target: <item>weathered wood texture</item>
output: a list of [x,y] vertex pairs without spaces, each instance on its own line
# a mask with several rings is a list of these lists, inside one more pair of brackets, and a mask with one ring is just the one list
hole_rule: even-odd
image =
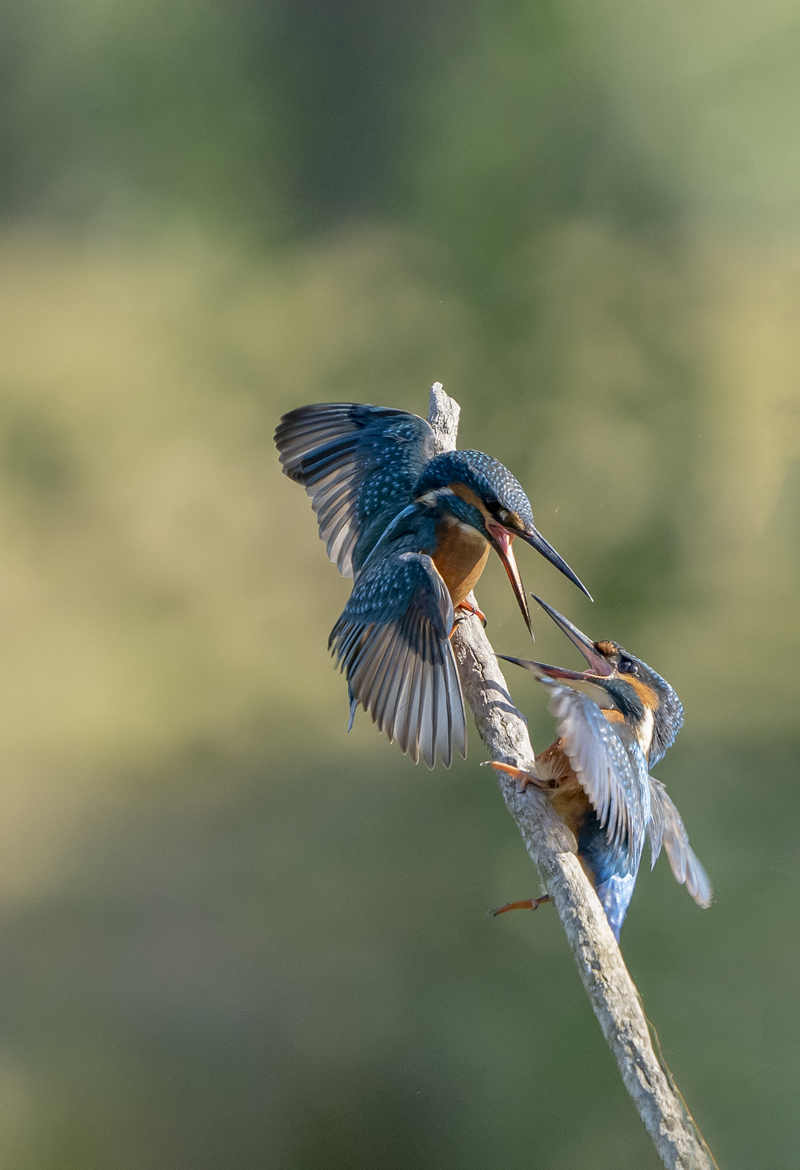
[[[637,992],[599,902],[574,853],[574,839],[541,793],[530,788],[521,794],[513,780],[500,775],[499,784],[503,799],[521,834],[530,857],[538,867],[561,920],[581,978],[607,1042],[617,1062],[624,1083],[665,1166],[677,1170],[714,1170],[714,1164],[655,1054]],[[527,726],[513,702],[497,660],[480,622],[474,617],[461,622],[453,640],[463,692],[491,758],[526,768],[533,764],[534,754]],[[431,387],[429,421],[434,429],[438,451],[455,448],[460,408],[437,382]]]

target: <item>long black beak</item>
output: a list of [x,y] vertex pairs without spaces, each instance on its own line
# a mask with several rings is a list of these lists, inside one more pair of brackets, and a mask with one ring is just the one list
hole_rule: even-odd
[[561,614],[536,595],[530,594],[538,603],[586,659],[589,669],[584,673],[550,665],[539,661],[523,659],[504,655],[497,655],[497,657],[531,671],[554,678],[562,678],[568,680],[588,681],[592,678],[604,678],[613,674],[613,668],[602,654],[598,652],[592,640]]
[[518,532],[519,537],[528,543],[549,561],[586,595],[590,601],[594,600],[589,591],[569,565],[535,527],[531,525],[531,528]]
[[578,672],[544,663],[537,660],[530,660],[496,653],[496,658],[509,662],[539,675],[543,674],[553,678],[561,678],[569,680],[585,680],[586,672]]
[[535,594],[530,594],[567,637],[579,650],[586,660],[592,674],[597,676],[606,677],[613,673],[613,668],[604,656],[598,652],[593,641],[568,619]]

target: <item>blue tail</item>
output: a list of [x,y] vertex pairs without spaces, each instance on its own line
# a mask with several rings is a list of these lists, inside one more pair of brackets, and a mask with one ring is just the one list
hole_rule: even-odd
[[636,880],[636,874],[626,873],[622,874],[614,874],[604,883],[596,887],[597,894],[616,939],[619,941],[621,928],[624,919],[634,891]]
[[639,858],[641,854],[641,842],[635,852],[636,862],[632,868],[629,851],[621,846],[610,844],[594,813],[589,812],[578,837],[578,853],[594,877],[593,884],[614,935],[619,942],[621,928],[635,888]]

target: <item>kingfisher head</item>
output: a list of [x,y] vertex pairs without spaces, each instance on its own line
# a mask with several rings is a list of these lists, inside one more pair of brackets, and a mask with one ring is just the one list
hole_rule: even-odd
[[566,618],[538,597],[532,595],[585,658],[588,668],[584,671],[575,671],[535,661],[499,656],[546,677],[561,681],[575,689],[588,693],[601,708],[617,712],[616,718],[624,720],[635,734],[650,766],[654,766],[673,743],[683,723],[683,707],[676,693],[667,681],[648,665],[613,640],[593,641]]
[[440,507],[444,506],[459,523],[478,532],[497,552],[504,566],[529,630],[531,626],[529,606],[512,548],[516,536],[528,543],[555,566],[592,600],[591,595],[570,566],[536,528],[530,501],[518,480],[501,462],[482,452],[467,449],[442,453],[427,464],[415,488],[415,498],[420,499],[434,492]]

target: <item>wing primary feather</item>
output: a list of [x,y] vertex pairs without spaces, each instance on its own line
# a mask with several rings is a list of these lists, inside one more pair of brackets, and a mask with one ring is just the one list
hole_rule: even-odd
[[446,767],[450,767],[452,763],[452,723],[450,713],[450,681],[448,654],[448,646],[440,644],[441,660],[438,673],[438,700],[437,717],[438,739],[438,752]]
[[436,745],[439,740],[439,688],[441,673],[439,662],[439,642],[433,628],[426,623],[426,660],[428,671],[428,693],[427,708],[428,742],[429,759],[428,768],[433,768],[436,762]]
[[397,723],[395,735],[396,740],[401,749],[413,758],[411,748],[412,730],[414,723],[414,706],[417,660],[414,648],[409,641],[409,647],[404,688],[404,702]]
[[358,665],[353,668],[352,674],[348,676],[348,680],[357,692],[365,708],[373,715],[373,687],[383,661],[383,650],[389,634],[388,627],[378,627],[372,626],[371,635],[365,645],[364,655],[360,659]]
[[355,626],[356,636],[348,646],[347,655],[343,661],[342,666],[349,680],[355,677],[356,671],[370,652],[370,644],[372,633],[371,627],[358,624]]
[[317,447],[302,458],[302,469],[305,482],[313,484],[329,476],[333,479],[337,472],[341,472],[340,478],[355,479],[356,475],[354,469],[343,463],[343,459],[352,457],[356,447],[354,439],[350,438],[346,440],[332,440]]
[[663,846],[675,880],[680,884],[685,884],[687,891],[699,906],[706,908],[712,903],[713,891],[709,877],[690,844],[687,831],[678,811],[661,782],[650,777],[651,804],[659,807],[663,823]]
[[432,768],[435,760],[436,732],[436,674],[435,665],[432,660],[433,642],[433,635],[429,624],[425,622],[423,635],[424,645],[424,657],[426,675],[425,684],[425,700],[422,723],[425,740],[425,760],[427,768]]
[[447,754],[440,751],[440,740],[442,729],[446,727],[446,715],[441,707],[444,694],[444,671],[441,652],[441,646],[437,634],[431,630],[430,634],[432,658],[431,675],[433,692],[432,697],[432,748],[434,761]]
[[713,898],[713,889],[708,875],[699,859],[690,846],[687,845],[687,890],[698,905],[702,908],[707,908],[711,905]]
[[[423,664],[419,654],[419,648],[415,643],[414,671],[413,684],[409,707],[408,740],[409,753],[417,764],[419,758],[419,739],[422,699],[423,677]],[[416,644],[417,632],[414,630],[414,638]]]
[[351,654],[363,632],[363,627],[357,624],[344,623],[341,627],[341,632],[337,634],[338,624],[331,636],[330,645],[334,642],[333,651],[337,656],[340,670],[349,665],[349,661]]
[[[369,682],[377,666],[375,655],[376,643],[374,626],[365,627],[363,643],[348,665],[346,676],[349,685],[358,698],[364,709],[368,710],[367,697]],[[377,637],[381,636],[380,629]]]
[[406,668],[406,675],[404,683],[402,701],[398,709],[398,714],[395,722],[394,737],[404,752],[408,750],[408,746],[411,708],[413,692],[415,661],[413,655],[409,653]]
[[650,818],[647,825],[647,832],[649,840],[651,864],[651,872],[654,867],[662,849],[665,826],[664,812],[662,802],[656,786],[663,788],[659,781],[649,776],[650,792]]
[[[392,637],[389,642],[386,654],[386,666],[381,683],[380,691],[376,699],[376,721],[379,727],[391,737],[391,729],[393,721],[393,704],[397,702],[399,660],[402,654],[403,646],[398,628],[394,627]],[[388,719],[387,725],[387,708],[389,708]]]
[[398,641],[399,647],[396,668],[397,686],[394,704],[394,710],[389,731],[390,738],[395,739],[400,743],[404,715],[407,709],[410,679],[409,673],[412,662],[412,651],[406,631],[406,617],[400,624]]
[[340,490],[328,494],[327,484],[324,490],[326,494],[323,498],[316,497],[313,503],[313,508],[321,525],[327,528],[341,518],[341,513],[345,513],[352,507],[353,497],[349,490],[344,491]]
[[394,704],[394,709],[388,733],[392,740],[399,739],[404,713],[407,709],[409,679],[408,674],[408,664],[410,648],[407,638],[404,633],[401,639],[401,648],[398,658],[396,667],[397,687]]
[[374,722],[380,727],[379,710],[384,684],[391,665],[391,658],[392,630],[387,628],[374,650],[374,665],[369,684],[369,695],[370,713]]
[[432,724],[433,710],[433,682],[430,655],[430,638],[431,632],[427,623],[420,623],[422,678],[422,685],[420,705],[420,746],[423,759],[428,769],[433,766],[432,752],[433,748],[433,728]]

